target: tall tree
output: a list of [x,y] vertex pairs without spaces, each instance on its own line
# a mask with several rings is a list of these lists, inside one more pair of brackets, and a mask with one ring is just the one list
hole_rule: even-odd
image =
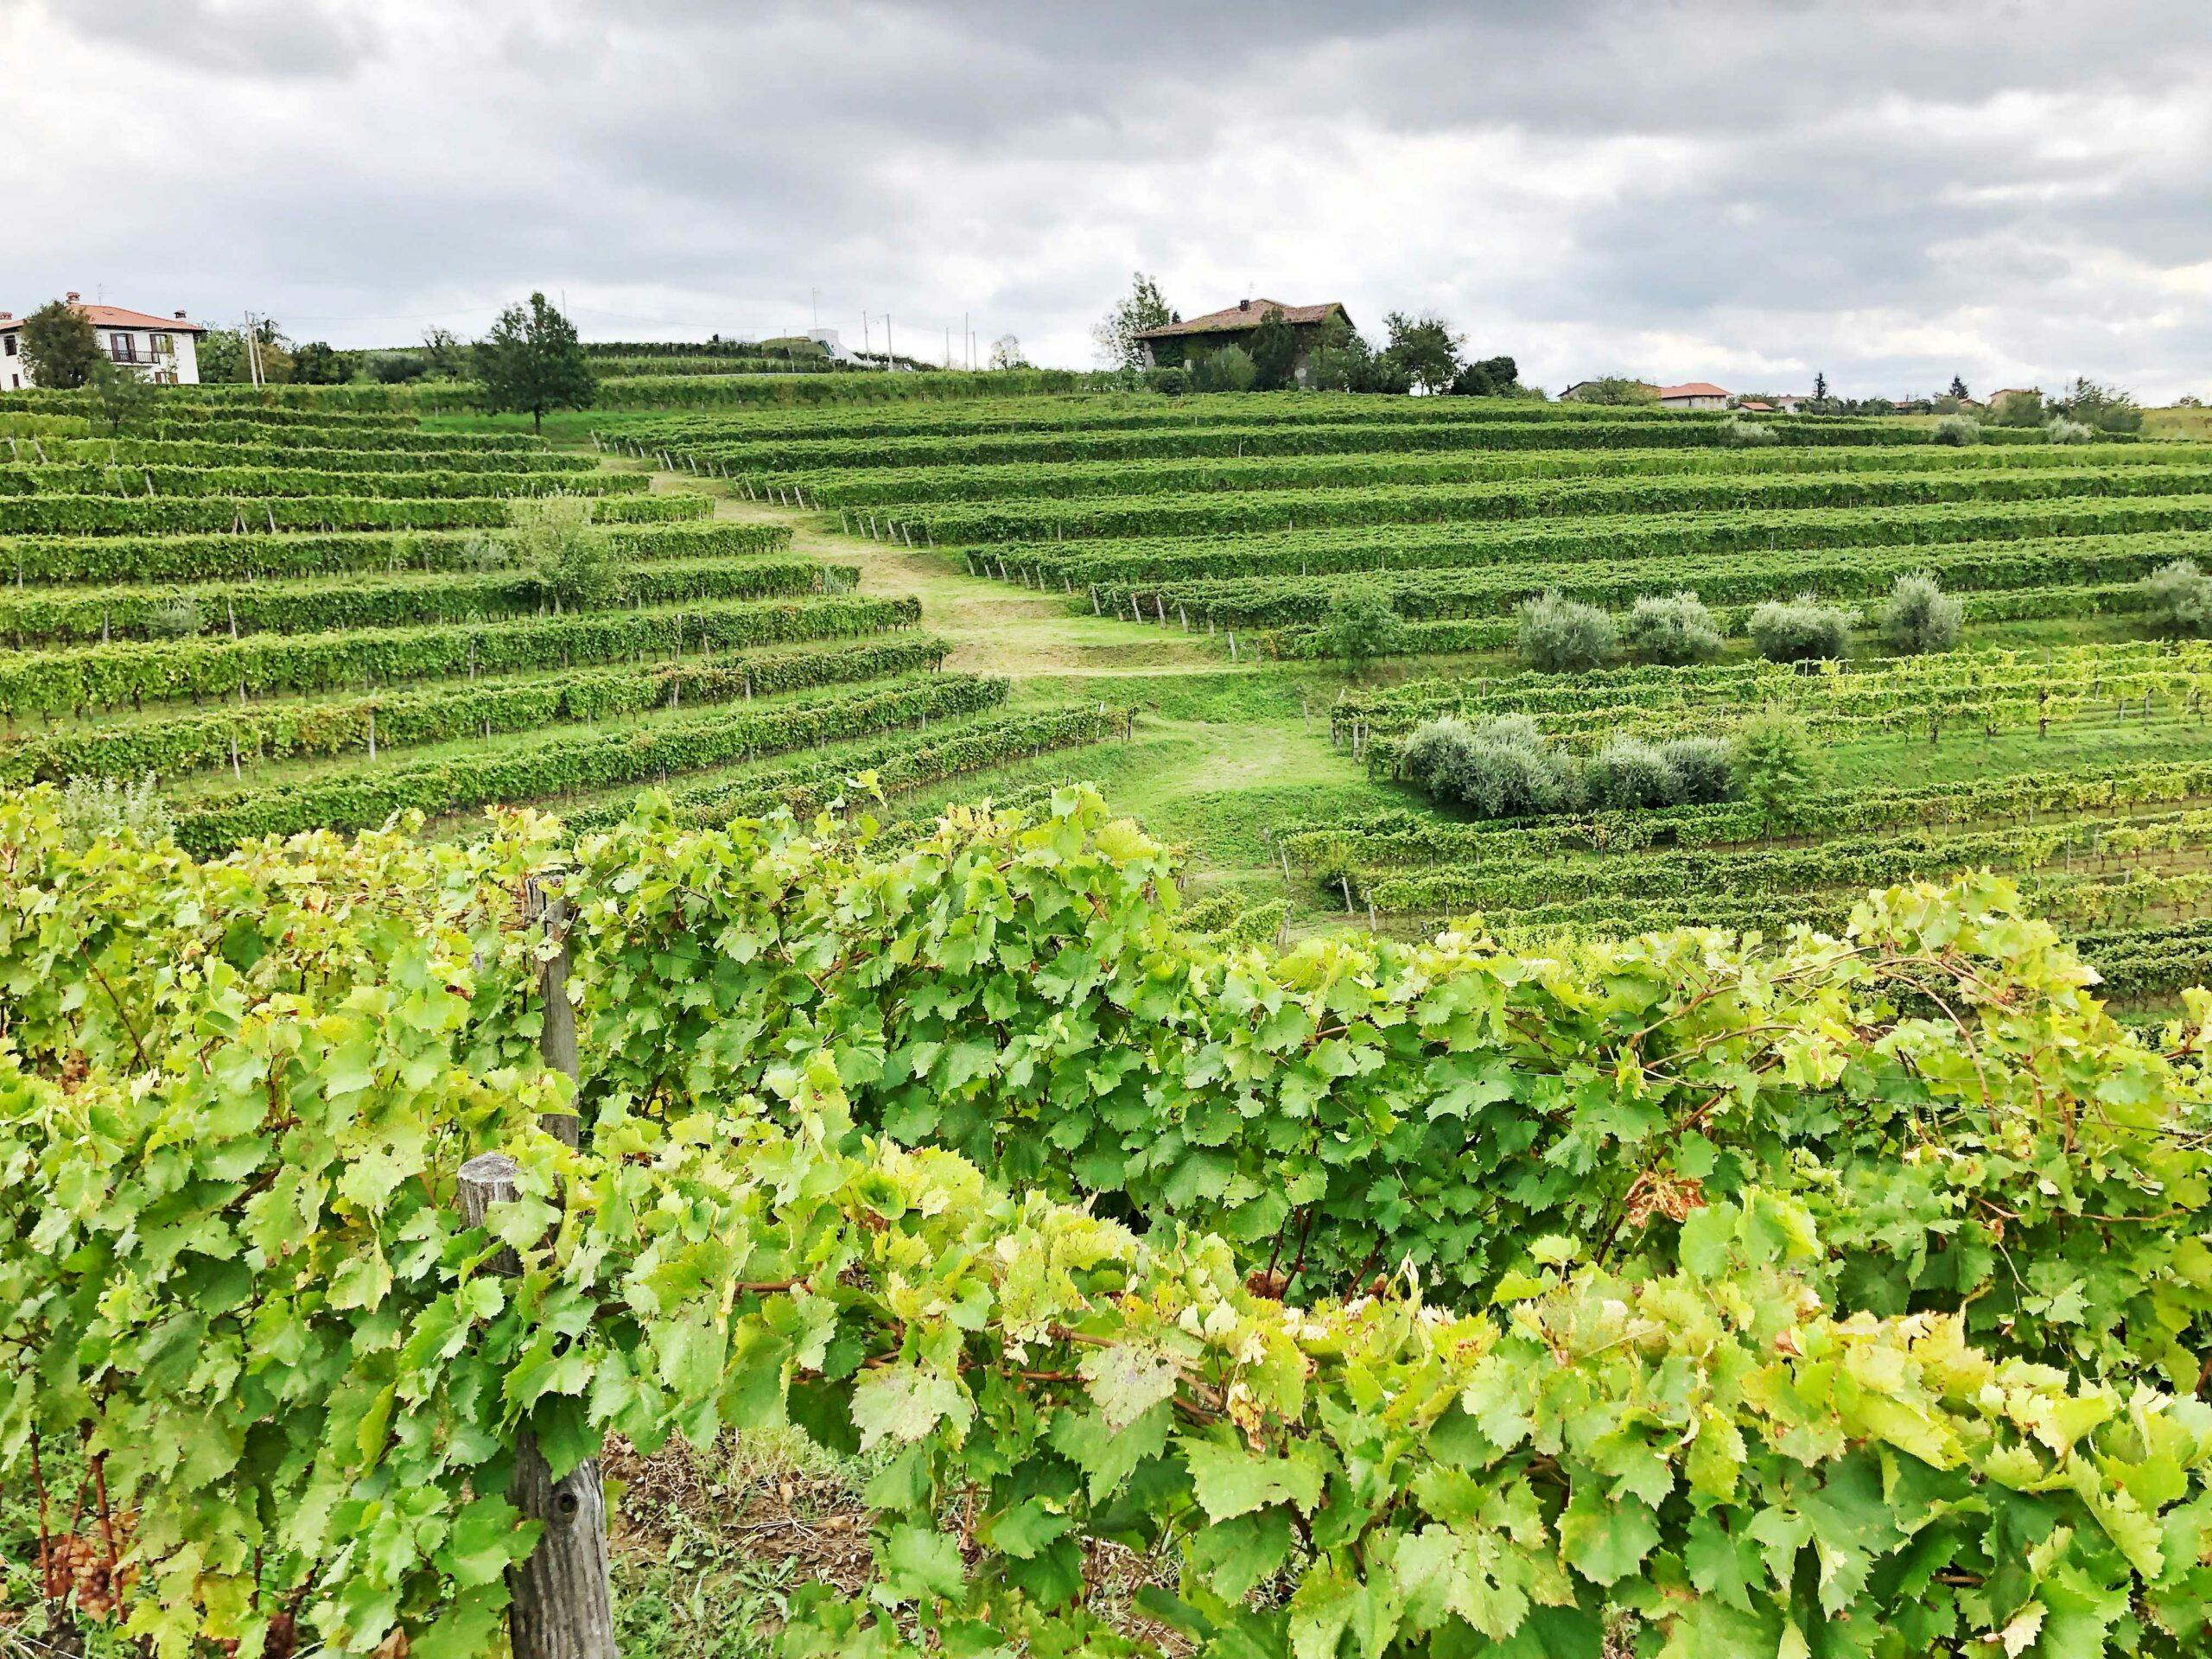
[[1963,401],[1968,398],[1969,395],[1967,388],[1961,377],[1955,375],[1950,384],[1948,393],[1950,397]]
[[54,300],[29,315],[22,322],[20,351],[25,370],[36,385],[47,388],[72,389],[84,386],[104,355],[89,318],[61,300]]
[[1824,372],[1816,372],[1811,398],[1815,402],[1824,402],[1828,397],[1827,383]]
[[1446,321],[1433,314],[1414,317],[1394,311],[1384,318],[1389,342],[1382,354],[1419,389],[1429,394],[1442,391],[1451,385],[1460,366],[1459,350],[1465,338],[1453,334]]
[[1297,335],[1279,307],[1268,306],[1246,347],[1255,367],[1254,390],[1268,391],[1283,389],[1293,384],[1298,349]]
[[484,389],[486,407],[493,410],[531,413],[535,429],[541,430],[543,414],[550,410],[588,408],[595,395],[596,384],[572,323],[539,292],[532,293],[527,307],[512,305],[502,313],[487,336],[475,346],[475,374]]
[[1140,332],[1179,320],[1166,302],[1154,278],[1141,271],[1134,274],[1132,289],[1093,327],[1092,335],[1101,364],[1110,368],[1137,368],[1144,365],[1143,344],[1134,337]]

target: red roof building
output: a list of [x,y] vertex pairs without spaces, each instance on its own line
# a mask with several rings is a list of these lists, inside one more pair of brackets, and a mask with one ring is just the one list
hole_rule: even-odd
[[[188,320],[181,309],[167,317],[99,303],[86,304],[77,292],[69,292],[64,302],[92,324],[102,350],[117,364],[136,369],[146,378],[159,384],[198,384],[197,339],[209,330]],[[0,311],[0,390],[18,390],[35,384],[33,376],[24,365],[21,352],[22,320],[10,311]]]
[[1351,321],[1340,302],[1308,305],[1293,305],[1258,297],[1196,318],[1177,321],[1136,333],[1134,337],[1143,347],[1147,366],[1181,364],[1192,351],[1201,353],[1226,346],[1248,344],[1250,336],[1270,311],[1279,311],[1292,328],[1298,346],[1293,374],[1300,385],[1306,380],[1310,352],[1319,341],[1324,327],[1335,318]]

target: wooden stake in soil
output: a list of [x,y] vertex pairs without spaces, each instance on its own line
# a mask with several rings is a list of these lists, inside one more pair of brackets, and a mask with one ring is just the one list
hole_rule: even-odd
[[[589,1459],[556,1481],[531,1433],[524,1430],[516,1440],[514,1466],[507,1495],[524,1519],[540,1521],[544,1528],[531,1556],[506,1573],[512,1600],[508,1618],[512,1659],[617,1659],[613,1629],[604,1495],[598,1461]],[[484,1226],[493,1208],[517,1198],[518,1166],[502,1154],[485,1154],[466,1162],[460,1171],[458,1203],[465,1224]],[[512,1249],[501,1251],[489,1264],[490,1271],[509,1277],[519,1273],[520,1262]]]
[[[558,894],[547,893],[531,884],[530,911],[553,946],[552,953],[540,964],[539,988],[544,1007],[540,1041],[541,1053],[549,1068],[563,1072],[574,1082],[580,1077],[574,1011],[566,993],[570,965],[565,900]],[[543,1127],[571,1147],[579,1144],[579,1118],[571,1115],[545,1118]]]

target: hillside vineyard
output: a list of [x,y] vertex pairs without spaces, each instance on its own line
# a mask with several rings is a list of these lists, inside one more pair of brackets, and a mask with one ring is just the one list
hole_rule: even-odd
[[2212,445],[1994,428],[1955,448],[1908,420],[1714,416],[1452,397],[970,395],[991,377],[762,372],[739,406],[718,355],[632,349],[622,395],[545,441],[478,417],[183,391],[112,432],[89,398],[0,396],[0,1630],[98,1659],[465,1659],[529,1649],[555,1547],[601,1571],[598,1610],[653,1659],[746,1569],[741,1655],[791,1659],[2197,1659],[2212,1633],[2212,1089],[2203,1059],[2212,952],[2212,606],[2182,603],[2212,562]]
[[[155,781],[184,845],[212,851],[252,835],[373,826],[401,809],[445,820],[496,802],[558,802],[581,822],[622,804],[641,785],[665,786],[703,810],[827,803],[848,776],[869,771],[894,791],[1096,735],[1098,716],[1006,711],[1002,679],[941,673],[944,645],[921,630],[912,599],[857,591],[853,568],[791,556],[787,527],[715,520],[709,496],[652,490],[650,479],[517,435],[425,432],[406,417],[169,403],[129,436],[92,436],[89,420],[21,398],[0,414],[0,569],[12,578],[0,591],[0,774],[14,784],[84,777]],[[563,574],[538,549],[548,535],[579,568]]]
[[[1350,821],[1271,823],[1296,906],[1421,928],[1472,912],[1516,941],[1694,923],[1762,929],[1839,925],[1866,887],[1985,866],[2011,871],[2098,963],[2116,998],[2155,1009],[2212,968],[2201,835],[2207,818],[2206,646],[2157,637],[2141,617],[2153,572],[2212,555],[2212,445],[2113,438],[2061,446],[2038,429],[1986,428],[1974,447],[1939,447],[1927,428],[1894,420],[1775,417],[1751,444],[1735,417],[1474,400],[1241,397],[1019,401],[774,415],[685,415],[605,426],[603,442],[874,539],[931,550],[976,579],[1060,595],[1071,612],[1203,639],[1220,656],[1328,665],[1333,615],[1356,597],[1376,594],[1395,617],[1390,653],[1458,659],[1452,671],[1338,693],[1329,728],[1343,754],[1380,786],[1372,810]],[[1802,721],[1834,764],[1787,819],[1749,801],[1583,808],[1472,823],[1408,786],[1403,746],[1429,721],[1529,717],[1563,757],[1586,757],[1618,738],[1731,740],[1751,719],[1778,710]],[[1560,674],[1514,671],[1519,606],[1548,591],[1624,618],[1638,599],[1694,593],[1735,642],[1760,604],[1807,595],[1855,611],[1865,639],[1899,579],[1928,575],[1959,601],[1965,640],[1941,655],[1781,664],[1741,660]]]

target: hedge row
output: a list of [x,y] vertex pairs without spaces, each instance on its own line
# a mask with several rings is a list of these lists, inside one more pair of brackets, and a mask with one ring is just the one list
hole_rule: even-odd
[[[999,432],[1074,433],[1220,425],[1282,427],[1332,424],[1534,423],[1563,429],[1581,424],[1624,423],[1719,427],[1728,416],[1655,409],[1465,398],[1420,399],[1336,393],[1264,398],[1231,394],[1167,398],[1139,392],[1037,400],[1021,398],[981,400],[940,408],[845,409],[791,415],[779,411],[702,415],[672,414],[657,420],[623,423],[596,430],[603,440],[631,435],[648,443],[722,436],[815,438],[911,435],[958,435]],[[1765,422],[1781,431],[1901,427],[1901,423],[1846,418],[1784,416]]]
[[707,495],[682,493],[655,493],[645,494],[599,498],[593,503],[592,521],[601,524],[679,522],[708,518],[713,514],[714,499]]
[[2055,539],[2164,531],[2212,529],[2212,494],[2074,501],[1943,505],[1911,508],[1840,508],[1616,517],[1571,523],[1302,530],[1249,537],[1127,539],[1059,546],[1048,543],[974,549],[965,556],[971,574],[995,574],[1079,594],[1092,583],[1282,576],[1503,564],[1517,560],[1614,559],[1745,550],[1913,545],[1977,540]]
[[493,463],[475,470],[331,470],[238,464],[208,466],[0,465],[0,497],[67,496],[287,498],[360,497],[398,499],[441,497],[563,494],[593,496],[646,493],[652,481],[645,473],[539,471],[504,469]]
[[197,771],[296,758],[362,753],[643,714],[652,709],[745,700],[817,686],[855,683],[939,669],[950,646],[926,635],[867,640],[829,649],[575,671],[538,677],[454,683],[322,702],[276,702],[41,734],[16,733],[0,738],[0,779],[12,787],[88,776],[136,779],[149,773],[164,779]]
[[[512,518],[508,497],[476,495],[425,499],[345,496],[237,499],[77,495],[0,496],[0,534],[150,534],[245,532],[258,531],[505,527]],[[621,493],[594,499],[593,518],[599,523],[655,522],[709,516],[713,502],[705,495]]]
[[1357,451],[1313,455],[1247,455],[1238,459],[1140,461],[1055,461],[995,466],[811,467],[745,474],[750,483],[798,490],[830,507],[880,506],[905,502],[1076,499],[1087,497],[1172,495],[1202,490],[1346,489],[1366,485],[1497,484],[1550,479],[1740,477],[1808,473],[2075,472],[2096,466],[2206,467],[2212,464],[2212,445],[2150,444],[2003,449],[1913,448],[1847,450],[1695,448],[1583,451],[1539,449],[1498,456],[1461,449],[1446,454],[1402,454],[1387,431]]
[[178,699],[245,698],[498,673],[548,670],[696,649],[735,649],[869,634],[919,621],[918,601],[840,596],[799,601],[741,602],[678,610],[625,612],[416,628],[158,643],[130,642],[46,652],[0,654],[0,715],[54,715]]
[[[1962,832],[1954,828],[1838,837],[1810,845],[1656,850],[1620,859],[1560,858],[1505,865],[1450,865],[1380,879],[1352,890],[1385,912],[1434,915],[1488,911],[1511,912],[1529,904],[1610,898],[1646,901],[1691,892],[1706,898],[1816,888],[1867,889],[1976,868],[2031,869],[2055,861],[2069,849],[2090,855],[2104,835],[2120,828],[2091,822]],[[2192,810],[2147,822],[2200,836],[2212,826],[2212,814]]]
[[2212,920],[2197,918],[2159,926],[2083,933],[2076,937],[2074,944],[2100,972],[2099,995],[2120,1001],[2170,995],[2180,989],[2212,983]]
[[[248,532],[245,534],[14,537],[0,544],[0,581],[58,582],[198,582],[222,578],[276,578],[358,571],[463,569],[485,535],[468,531],[293,533]],[[790,527],[777,524],[693,521],[613,527],[607,531],[609,549],[624,563],[658,558],[686,559],[787,550],[792,538]],[[487,539],[507,545],[512,538],[496,531]]]
[[[843,798],[849,804],[863,804],[874,796],[891,798],[1049,753],[1103,741],[1122,728],[1119,717],[1077,707],[981,722],[923,741],[906,736],[842,750],[820,759],[729,779],[712,780],[671,792],[671,806],[681,817],[699,823],[760,816],[784,809],[804,819]],[[626,798],[561,814],[571,830],[579,832],[618,823],[632,815],[634,804]]]
[[[0,588],[0,636],[11,643],[176,638],[195,634],[321,632],[359,628],[392,628],[578,609],[559,602],[535,571],[521,570],[319,579],[295,583],[257,582],[198,588],[146,587],[35,591]],[[656,561],[621,570],[617,590],[603,607],[671,606],[696,601],[777,597],[853,589],[859,569],[801,558],[740,557],[699,562]]]
[[[659,427],[620,429],[601,435],[605,442],[630,454],[648,454],[660,448],[739,474],[830,468],[955,467],[1241,457],[1281,457],[1375,452],[1619,450],[1625,455],[1717,448],[1722,441],[1719,424],[1682,418],[1673,420],[1556,422],[1340,419],[1318,423],[1206,422],[1192,424],[1015,428],[981,432],[920,432],[889,428],[864,435],[817,435],[815,426],[789,424],[753,436],[751,428],[671,431]],[[1785,429],[1783,442],[1791,447],[1926,446],[1926,433],[1902,425],[1802,424]]]
[[[2137,581],[1958,593],[1967,621],[1986,623],[2124,615],[2142,611],[2149,602]],[[1519,637],[1519,620],[1509,613],[1427,617],[1403,621],[1383,654],[1402,656],[1496,651],[1513,645]],[[1251,645],[1263,654],[1298,660],[1324,660],[1338,654],[1332,637],[1325,628],[1303,626],[1251,633]],[[1752,603],[1712,606],[1712,615],[1724,635],[1740,637],[1745,632]],[[1867,606],[1857,612],[1856,622],[1870,625],[1876,621],[1877,607]],[[1769,594],[1770,598],[1789,598],[1795,590],[1785,587]]]
[[[1338,823],[1284,826],[1275,835],[1282,857],[1326,880],[1338,873],[1446,863],[1506,865],[1579,852],[1624,856],[1654,846],[1713,847],[1754,843],[1785,831],[1758,801],[1734,800],[1693,805],[1571,813],[1551,817],[1453,821],[1424,810],[1401,810]],[[2067,772],[2010,774],[1934,784],[1833,789],[1808,793],[1790,805],[1785,833],[1794,837],[2117,811],[2147,804],[2188,802],[2212,797],[2212,760],[2132,764]]]
[[176,819],[177,840],[195,854],[221,850],[245,839],[318,828],[355,829],[372,826],[404,810],[438,816],[494,802],[519,803],[632,785],[917,724],[969,715],[1003,702],[1011,687],[1006,680],[971,676],[934,676],[863,696],[843,691],[756,710],[720,710],[698,717],[673,716],[596,737],[561,736],[532,745],[504,747],[485,753],[230,791],[180,804]]
[[1369,591],[1385,594],[1400,614],[1409,620],[1509,613],[1523,599],[1553,588],[1571,598],[1603,605],[1624,605],[1640,595],[1692,590],[1711,605],[1751,602],[1804,591],[1839,599],[1872,599],[1885,594],[1904,574],[1930,573],[1948,587],[1971,590],[2020,589],[2116,582],[2141,576],[2177,558],[2206,556],[2212,539],[2201,533],[2164,532],[2129,537],[1765,552],[1751,550],[1693,556],[1659,556],[1619,563],[1592,559],[1502,566],[1175,583],[1100,583],[1090,590],[1102,613],[1166,617],[1236,626],[1289,626],[1325,622],[1349,595]]
[[[157,424],[219,416],[236,422],[270,427],[317,427],[346,430],[413,429],[410,416],[385,413],[359,414],[278,406],[279,399],[261,397],[261,389],[211,384],[159,391],[149,423]],[[0,392],[0,411],[91,415],[98,407],[89,392],[36,389]],[[265,405],[250,410],[240,406],[250,401]]]
[[[674,374],[601,378],[593,403],[598,410],[652,410],[675,406],[784,407],[822,404],[904,402],[1087,391],[1111,385],[1111,376],[1055,369],[976,372],[737,373],[712,376]],[[481,390],[469,382],[425,382],[399,385],[289,385],[264,389],[256,400],[270,409],[361,411],[459,411],[481,408]],[[252,388],[240,387],[232,395],[241,403],[255,396]]]
[[410,422],[369,426],[321,421],[292,427],[270,425],[233,411],[204,411],[197,418],[150,420],[135,428],[132,436],[155,441],[184,441],[273,448],[341,447],[355,452],[405,453],[442,449],[460,449],[488,453],[547,454],[544,440],[526,433],[474,433],[427,430]]
[[267,453],[273,465],[327,472],[589,473],[600,465],[594,456],[541,449],[484,448],[442,444],[426,433],[423,448],[330,447],[318,442],[273,443],[260,436],[223,442],[200,438],[155,439],[147,437],[44,439],[36,443],[18,441],[12,445],[12,461],[19,467],[71,465],[100,467],[223,467],[238,464],[242,447]]
[[923,507],[895,515],[915,536],[948,543],[1153,534],[1179,535],[1313,525],[1455,521],[1491,522],[1532,518],[2067,500],[2080,496],[2170,496],[2212,491],[2212,467],[2107,467],[2048,473],[2022,471],[1868,476],[1836,473],[1795,477],[1735,476],[1714,479],[1629,479],[1556,484],[1374,486],[1332,490],[1195,493],[1138,499],[1016,502]]

